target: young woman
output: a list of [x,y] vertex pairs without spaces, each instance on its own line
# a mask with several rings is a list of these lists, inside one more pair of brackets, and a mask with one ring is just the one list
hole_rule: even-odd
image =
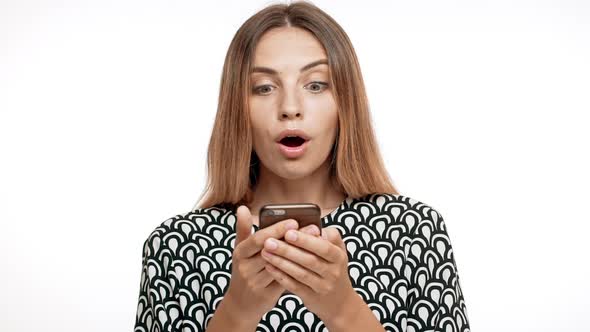
[[[353,47],[345,32],[329,15],[308,2],[270,5],[248,19],[237,32],[229,48],[224,64],[218,110],[209,147],[207,197],[189,213],[169,218],[153,231],[144,244],[142,278],[134,331],[470,331],[467,314],[451,245],[442,216],[430,206],[398,193],[392,184],[381,159],[371,125],[367,99],[360,69]],[[258,212],[263,204],[312,202],[321,207],[322,230],[315,227],[300,228],[296,220],[288,219],[263,229],[259,229]]]

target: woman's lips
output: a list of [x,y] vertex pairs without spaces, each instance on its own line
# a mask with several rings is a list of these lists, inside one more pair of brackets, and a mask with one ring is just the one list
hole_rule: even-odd
[[303,142],[303,144],[296,147],[290,147],[280,143],[281,142],[277,142],[277,147],[280,153],[284,155],[285,157],[290,158],[295,158],[299,157],[303,155],[307,149],[308,144],[310,140]]

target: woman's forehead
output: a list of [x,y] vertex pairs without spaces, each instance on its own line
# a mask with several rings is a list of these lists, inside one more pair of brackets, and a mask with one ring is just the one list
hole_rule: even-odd
[[286,31],[273,32],[274,29],[265,33],[257,44],[253,56],[253,62],[256,67],[261,66],[275,68],[292,64],[298,69],[311,61],[322,59],[326,59],[327,55],[323,46],[312,34],[304,30],[292,28]]

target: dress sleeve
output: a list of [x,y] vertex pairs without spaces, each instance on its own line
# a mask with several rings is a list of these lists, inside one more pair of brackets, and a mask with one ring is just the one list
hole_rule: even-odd
[[143,244],[142,264],[142,268],[139,297],[138,301],[134,331],[139,332],[172,331],[180,331],[181,314],[179,303],[174,294],[176,294],[175,288],[178,284],[175,280],[174,271],[171,267],[173,258],[171,250],[165,244],[161,239],[159,233],[155,230]]
[[414,231],[407,251],[407,264],[404,271],[405,276],[408,281],[407,306],[407,332],[425,331],[464,332],[470,331],[466,308],[459,280],[458,271],[450,241],[442,215],[434,209],[429,209],[430,218],[425,218],[419,222]]

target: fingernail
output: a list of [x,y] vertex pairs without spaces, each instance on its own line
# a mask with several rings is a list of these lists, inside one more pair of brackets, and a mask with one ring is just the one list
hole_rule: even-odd
[[286,225],[286,229],[295,229],[299,226],[298,225],[295,221],[291,221]]
[[287,240],[294,241],[298,240],[297,239],[297,235],[295,231],[291,230],[292,231],[287,232],[285,236]]
[[319,229],[318,228],[317,226],[313,225],[309,227],[309,229],[308,233],[311,234],[318,234]]
[[277,244],[273,239],[268,239],[265,243],[266,248],[272,250],[276,249],[278,245]]

